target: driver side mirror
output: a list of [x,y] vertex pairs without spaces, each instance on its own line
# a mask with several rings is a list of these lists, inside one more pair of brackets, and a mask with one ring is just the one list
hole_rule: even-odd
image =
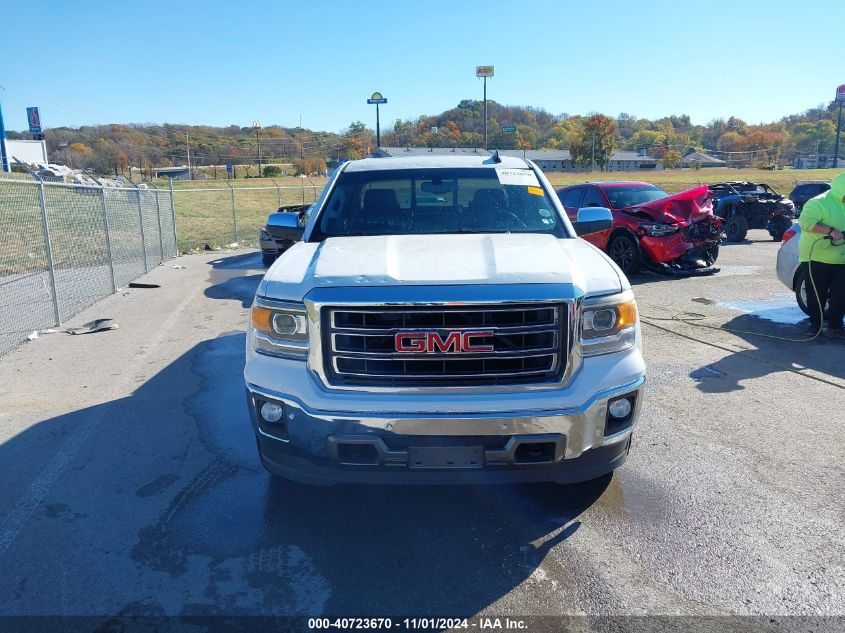
[[576,235],[580,236],[612,229],[612,214],[609,208],[601,207],[585,207],[578,210],[575,223],[573,221],[573,228],[575,229]]
[[300,240],[304,232],[304,226],[302,226],[299,213],[291,212],[278,212],[270,214],[268,218],[267,225],[281,229],[275,232],[276,237],[291,240],[295,242]]

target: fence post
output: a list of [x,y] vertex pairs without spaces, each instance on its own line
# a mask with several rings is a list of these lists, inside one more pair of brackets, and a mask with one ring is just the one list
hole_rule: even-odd
[[117,292],[116,276],[115,275],[112,247],[110,237],[110,227],[108,215],[108,210],[106,198],[105,188],[101,186],[100,188],[105,238],[108,253],[110,274],[113,293]]
[[142,245],[142,251],[144,262],[145,273],[149,273],[149,269],[147,259],[147,252],[145,234],[143,220],[142,198],[141,195],[142,191],[141,188],[130,181],[130,183],[136,190],[138,197],[138,209],[140,230],[140,234]]
[[172,223],[173,230],[174,248],[174,256],[178,256],[178,247],[177,234],[175,212],[174,195],[173,184],[173,180],[172,178],[169,179],[170,199],[170,204]]
[[236,210],[235,191],[231,184],[230,185],[227,180],[226,184],[230,187],[231,195],[232,213],[233,223],[234,243],[238,243],[238,238],[237,215]]
[[115,276],[112,247],[110,237],[110,228],[106,198],[105,188],[99,180],[92,173],[85,169],[81,170],[99,186],[101,194],[101,203],[103,215],[103,223],[106,243],[109,260],[109,265],[112,290],[113,293],[117,292],[116,276]]
[[305,203],[305,195],[304,178],[301,178],[301,185],[302,201],[303,206]]
[[50,273],[51,289],[53,297],[54,319],[56,325],[61,325],[61,316],[60,312],[52,247],[49,226],[45,188],[44,180],[26,165],[16,158],[13,157],[17,165],[35,179],[39,187],[39,203],[41,211],[42,225],[44,233],[46,253],[48,262],[48,269]]
[[54,317],[56,325],[61,325],[61,320],[54,264],[47,209],[45,186],[43,179],[37,176],[38,181],[39,191],[39,196],[42,218],[42,222],[45,238],[46,251],[51,282],[51,288],[53,296]]
[[276,187],[277,188],[278,200],[278,208],[281,208],[282,204],[282,192],[281,188],[277,182],[273,179],[271,179],[271,180]]
[[156,206],[157,218],[158,224],[160,255],[160,263],[164,263],[163,237],[161,217],[160,203],[159,198],[159,193],[158,189],[154,187]]

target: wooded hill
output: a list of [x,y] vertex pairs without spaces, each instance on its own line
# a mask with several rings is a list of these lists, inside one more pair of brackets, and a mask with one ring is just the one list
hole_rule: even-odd
[[[641,151],[663,160],[671,168],[689,148],[696,148],[738,166],[770,167],[790,163],[796,155],[833,154],[838,109],[836,104],[822,105],[768,124],[750,125],[735,116],[714,120],[705,125],[693,125],[687,114],[651,120],[624,113],[614,117],[598,114],[587,116],[551,113],[531,106],[506,106],[488,100],[488,146],[492,149],[570,149],[576,163],[586,164],[595,148],[597,164],[603,165],[611,152],[618,149]],[[260,144],[261,164],[294,162],[298,171],[310,172],[330,158],[362,158],[375,144],[375,133],[359,120],[340,133],[274,126],[260,128],[232,126],[226,127],[177,125],[125,124],[51,128],[44,131],[52,161],[75,167],[86,167],[101,173],[123,173],[129,166],[147,168],[187,164],[189,149],[192,165],[257,164]],[[422,115],[416,119],[398,120],[382,131],[382,146],[451,147],[479,147],[483,145],[483,102],[465,98],[456,107],[436,115]],[[9,138],[30,138],[27,132],[9,132]],[[516,128],[515,132],[504,132],[502,128]]]

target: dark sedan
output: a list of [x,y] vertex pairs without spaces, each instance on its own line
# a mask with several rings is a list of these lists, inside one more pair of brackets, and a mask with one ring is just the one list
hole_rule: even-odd
[[831,186],[829,182],[818,181],[808,182],[798,183],[789,195],[790,200],[795,204],[796,209],[800,212],[806,202],[812,198],[830,190]]
[[296,242],[301,234],[301,230],[291,230],[290,223],[285,221],[292,214],[297,214],[301,221],[306,215],[312,205],[291,205],[279,207],[278,211],[269,215],[266,226],[260,230],[259,241],[262,254],[262,263],[266,266],[272,265],[276,258],[283,253]]

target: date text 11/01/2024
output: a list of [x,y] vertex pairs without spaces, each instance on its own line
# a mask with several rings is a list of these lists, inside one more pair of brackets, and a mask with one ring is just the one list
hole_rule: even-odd
[[472,620],[465,618],[440,618],[436,617],[404,618],[396,621],[390,618],[358,618],[309,618],[308,623],[309,630],[359,630],[363,629],[432,630],[456,629],[473,630],[524,630],[528,627],[524,620],[505,617],[482,617]]

